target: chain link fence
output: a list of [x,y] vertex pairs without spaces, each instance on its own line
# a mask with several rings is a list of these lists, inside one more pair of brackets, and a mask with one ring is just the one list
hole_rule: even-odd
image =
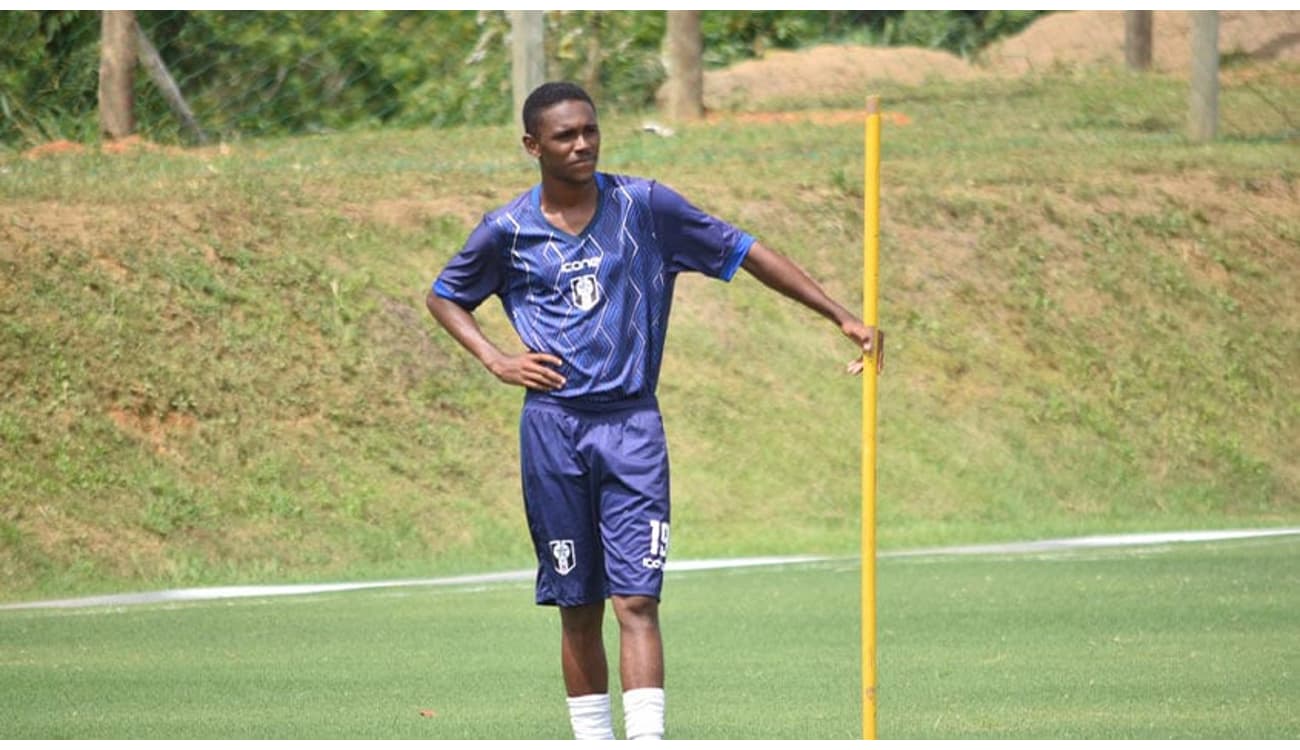
[[[162,90],[137,68],[134,110],[138,133],[150,140],[175,143],[385,127],[430,127],[510,121],[510,26],[504,11],[374,11],[368,12],[138,11],[136,17],[143,44],[153,48],[194,116],[188,129]],[[1033,11],[949,13],[832,11],[705,14],[705,105],[711,112],[854,105],[876,82],[919,87],[936,83],[972,84],[981,80],[1065,75],[1082,70],[1125,71],[1125,13],[1114,11],[1040,13]],[[0,42],[7,54],[0,72],[0,143],[15,149],[61,139],[91,143],[99,138],[98,102],[101,13],[93,11],[9,11],[0,13]],[[553,11],[546,13],[547,77],[578,80],[593,90],[605,111],[649,111],[665,75],[659,53],[664,13],[624,11]],[[1293,137],[1299,128],[1300,12],[1221,12],[1221,133],[1234,137]],[[1186,78],[1190,64],[1189,13],[1154,12],[1151,78]],[[1140,127],[1181,132],[1183,124],[1158,113],[1128,112],[1122,115]],[[835,39],[836,45],[810,46],[815,39]],[[1282,70],[1260,74],[1261,62]]]

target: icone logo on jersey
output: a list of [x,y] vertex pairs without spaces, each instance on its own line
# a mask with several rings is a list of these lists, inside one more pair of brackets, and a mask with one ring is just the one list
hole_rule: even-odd
[[588,269],[596,270],[600,264],[600,257],[591,257],[563,263],[560,268],[561,272],[570,272]]
[[600,287],[594,274],[586,274],[569,279],[572,295],[572,304],[579,309],[586,311],[593,309],[600,300]]

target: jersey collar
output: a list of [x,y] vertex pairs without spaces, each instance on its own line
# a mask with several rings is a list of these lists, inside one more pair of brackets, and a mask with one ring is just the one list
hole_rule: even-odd
[[588,223],[578,235],[574,235],[553,225],[546,217],[540,206],[541,184],[536,184],[531,191],[530,202],[544,224],[556,233],[572,240],[581,240],[590,234],[600,217],[605,202],[605,197],[607,190],[607,177],[604,173],[596,172],[594,176],[597,184],[598,192],[596,209]]

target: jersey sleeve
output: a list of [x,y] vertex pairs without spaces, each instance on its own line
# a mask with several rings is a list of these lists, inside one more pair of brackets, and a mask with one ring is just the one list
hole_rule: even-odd
[[673,272],[694,271],[727,281],[733,277],[741,265],[756,238],[724,221],[701,211],[672,189],[659,183],[651,183],[650,188],[650,202],[655,228],[668,270]]
[[463,248],[446,265],[433,284],[433,291],[440,297],[448,299],[471,311],[475,309],[488,297],[499,292],[503,287],[504,274],[502,253],[491,225],[486,217],[471,233]]

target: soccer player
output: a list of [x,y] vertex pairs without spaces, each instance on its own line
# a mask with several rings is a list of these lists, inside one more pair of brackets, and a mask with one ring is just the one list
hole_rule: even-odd
[[[597,172],[601,135],[592,98],[576,84],[552,82],[533,90],[523,107],[523,146],[539,163],[540,183],[484,217],[436,279],[426,301],[432,316],[501,382],[525,388],[520,424],[521,475],[526,516],[538,560],[535,602],[558,607],[561,620],[561,662],[573,732],[578,739],[613,739],[606,655],[601,632],[607,598],[618,622],[626,737],[657,740],[664,735],[664,663],[658,608],[670,539],[669,466],[662,422],[655,396],[675,279],[681,272],[697,272],[727,281],[740,269],[833,322],[861,353],[848,368],[859,373],[869,357],[879,370],[883,335],[838,304],[796,264],[729,223],[702,212],[669,187],[650,180]],[[526,350],[505,352],[485,336],[472,314],[477,306],[490,296],[498,296]]]

